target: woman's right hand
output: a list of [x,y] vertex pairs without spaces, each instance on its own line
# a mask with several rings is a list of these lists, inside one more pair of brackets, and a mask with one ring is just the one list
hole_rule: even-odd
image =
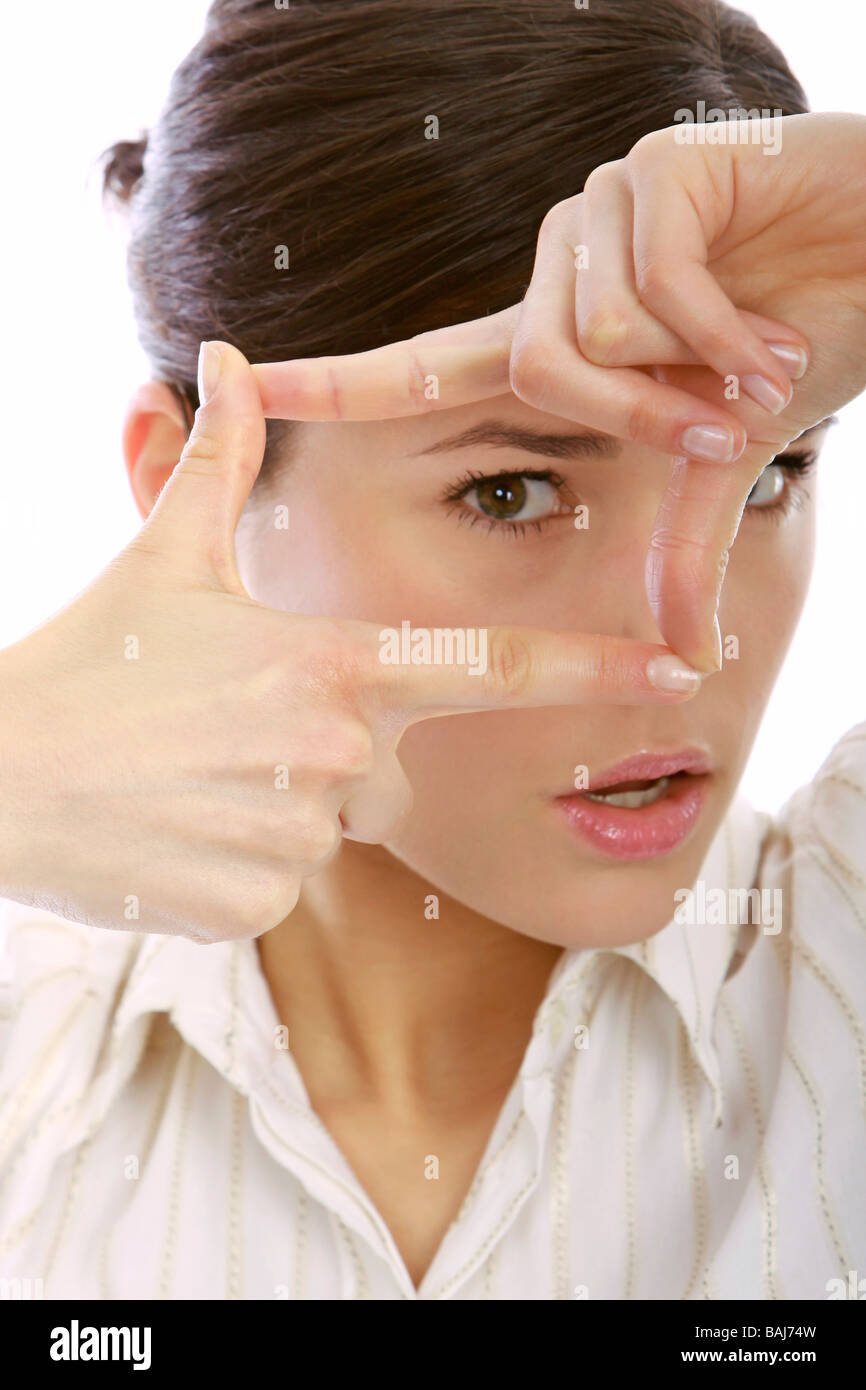
[[488,709],[586,703],[680,703],[700,687],[700,679],[664,646],[611,637],[500,627],[487,629],[485,673],[454,665],[382,664],[379,624],[287,614],[252,600],[237,575],[234,531],[261,466],[266,427],[256,379],[241,352],[223,343],[214,349],[219,381],[200,381],[201,406],[182,456],[143,528],[121,554],[68,606],[0,655],[0,894],[93,925],[184,936],[202,942],[258,936],[278,924],[295,907],[302,879],[327,864],[342,836],[375,843],[389,838],[412,798],[395,751],[404,728],[423,718]]
[[659,506],[647,554],[647,600],[663,640],[701,670],[719,669],[717,610],[726,565],[750,492],[766,466],[800,436],[866,389],[866,117],[842,112],[773,117],[766,133],[760,120],[669,127],[643,136],[625,158],[596,167],[579,193],[551,207],[539,230],[533,274],[522,303],[475,320],[417,334],[369,351],[254,365],[267,417],[303,420],[386,419],[463,406],[510,392],[534,408],[670,456],[669,482]]

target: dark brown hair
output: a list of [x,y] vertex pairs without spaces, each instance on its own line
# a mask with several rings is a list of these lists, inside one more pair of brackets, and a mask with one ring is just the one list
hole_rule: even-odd
[[[594,0],[587,10],[563,0],[296,0],[283,10],[271,0],[215,0],[203,36],[173,76],[167,103],[148,139],[120,142],[105,153],[104,188],[130,204],[129,278],[140,339],[156,378],[175,384],[195,410],[197,346],[206,337],[231,341],[253,361],[353,352],[505,308],[521,299],[531,273],[539,224],[551,205],[578,192],[595,165],[624,157],[641,135],[672,124],[681,107],[768,108],[791,114],[807,110],[806,99],[780,52],[747,15],[710,0]],[[267,463],[285,441],[290,427],[269,421]],[[277,269],[279,246],[288,249],[289,269]]]

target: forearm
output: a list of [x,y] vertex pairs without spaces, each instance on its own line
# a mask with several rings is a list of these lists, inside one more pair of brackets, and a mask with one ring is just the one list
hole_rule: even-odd
[[57,780],[50,775],[50,763],[46,758],[52,738],[60,733],[45,727],[38,687],[39,678],[27,643],[33,639],[26,639],[0,651],[0,896],[28,902],[38,901],[42,883],[39,862],[47,863],[52,856],[49,804],[52,799],[52,783]]

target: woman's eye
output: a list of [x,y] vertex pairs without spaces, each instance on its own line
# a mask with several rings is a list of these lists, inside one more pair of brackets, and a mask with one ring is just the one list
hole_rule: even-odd
[[565,510],[559,497],[560,485],[549,476],[540,477],[527,474],[504,474],[467,480],[460,488],[451,494],[451,500],[460,500],[467,509],[492,522],[518,523],[538,522]]
[[802,505],[804,498],[802,484],[817,462],[817,453],[813,451],[805,452],[800,451],[780,455],[764,469],[755,483],[747,499],[746,506],[749,510],[771,514],[778,520],[792,507]]
[[786,480],[782,465],[774,462],[764,468],[754,485],[746,501],[746,506],[756,508],[774,505],[785,491]]

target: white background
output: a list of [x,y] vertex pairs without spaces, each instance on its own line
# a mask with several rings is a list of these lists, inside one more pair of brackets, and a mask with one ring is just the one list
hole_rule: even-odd
[[[121,548],[138,526],[118,447],[126,397],[149,373],[135,338],[125,283],[122,222],[107,218],[100,203],[96,158],[115,139],[135,138],[155,120],[173,70],[200,34],[207,6],[199,0],[152,0],[132,7],[113,0],[39,3],[14,6],[4,16],[7,38],[2,99],[5,132],[4,339],[7,346],[0,521],[0,645],[8,645],[65,603]],[[797,785],[810,778],[838,736],[866,716],[864,593],[866,484],[862,444],[866,430],[866,398],[845,409],[829,438],[820,467],[818,559],[808,605],[767,714],[741,789],[756,803],[773,811]],[[848,0],[748,0],[739,7],[752,13],[783,50],[816,109],[866,111],[862,7]]]

